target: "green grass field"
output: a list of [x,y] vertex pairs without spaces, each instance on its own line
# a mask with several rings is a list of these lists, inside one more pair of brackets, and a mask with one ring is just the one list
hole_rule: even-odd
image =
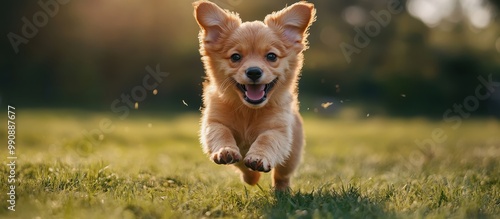
[[[243,184],[232,168],[213,164],[202,152],[197,139],[199,114],[132,116],[122,121],[115,115],[62,110],[19,110],[17,114],[16,212],[7,209],[8,175],[6,140],[1,145],[2,164],[0,218],[422,218],[496,218],[500,213],[500,121],[481,119],[466,119],[458,129],[453,130],[450,125],[440,121],[391,119],[372,116],[362,119],[328,118],[312,114],[304,116],[307,143],[303,162],[295,175],[291,194],[275,194],[271,188],[270,174],[264,174],[258,186],[254,187]],[[95,145],[90,144],[82,132],[94,131],[105,118],[109,118],[115,129],[107,133],[91,135],[98,141]],[[415,139],[430,139],[435,128],[441,128],[447,140],[432,147],[415,145]],[[0,127],[0,140],[7,139],[7,127]]]

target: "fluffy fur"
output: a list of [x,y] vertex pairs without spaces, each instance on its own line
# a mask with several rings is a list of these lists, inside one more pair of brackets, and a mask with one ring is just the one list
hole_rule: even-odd
[[242,22],[238,14],[221,9],[216,4],[203,0],[194,3],[194,15],[201,29],[199,34],[200,50],[207,78],[203,86],[203,98],[204,106],[202,113],[200,139],[204,151],[216,164],[234,164],[241,171],[243,181],[254,186],[260,178],[260,172],[267,172],[273,170],[273,186],[278,190],[285,190],[289,188],[291,175],[300,162],[304,140],[301,116],[298,109],[297,84],[303,63],[303,52],[307,47],[308,28],[316,18],[313,3],[299,2],[266,16],[264,21]]

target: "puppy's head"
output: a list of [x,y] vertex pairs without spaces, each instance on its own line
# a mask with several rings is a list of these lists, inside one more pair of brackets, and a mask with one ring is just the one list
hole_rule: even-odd
[[213,3],[206,1],[199,1],[194,3],[195,17],[201,29],[199,36],[200,44],[200,51],[209,80],[217,85],[221,95],[225,95],[229,98],[238,98],[246,105],[252,108],[258,108],[263,106],[274,96],[279,97],[279,93],[294,91],[298,73],[303,64],[302,51],[307,48],[307,32],[308,28],[315,18],[315,10],[312,4],[303,2],[296,3],[279,11],[266,16],[264,22],[256,21],[243,23],[237,14],[223,10]]

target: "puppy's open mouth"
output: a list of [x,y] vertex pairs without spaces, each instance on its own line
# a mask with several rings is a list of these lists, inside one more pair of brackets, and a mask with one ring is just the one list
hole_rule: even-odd
[[263,102],[267,99],[267,95],[271,90],[277,82],[277,78],[270,83],[268,84],[241,84],[237,83],[237,87],[243,92],[245,101],[249,103],[257,105]]

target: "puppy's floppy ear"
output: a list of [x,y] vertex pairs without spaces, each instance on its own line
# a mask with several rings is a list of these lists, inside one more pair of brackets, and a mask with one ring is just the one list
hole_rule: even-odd
[[194,9],[194,15],[202,31],[200,34],[200,40],[206,43],[214,43],[218,40],[226,35],[235,29],[241,24],[241,20],[237,14],[226,11],[222,9],[215,4],[208,1],[201,0],[193,3]]
[[309,26],[315,21],[316,17],[315,15],[316,11],[313,4],[305,2],[298,2],[277,12],[267,15],[264,21],[266,25],[278,32],[286,40],[293,45],[300,44],[306,45],[306,39],[308,35],[307,31]]

